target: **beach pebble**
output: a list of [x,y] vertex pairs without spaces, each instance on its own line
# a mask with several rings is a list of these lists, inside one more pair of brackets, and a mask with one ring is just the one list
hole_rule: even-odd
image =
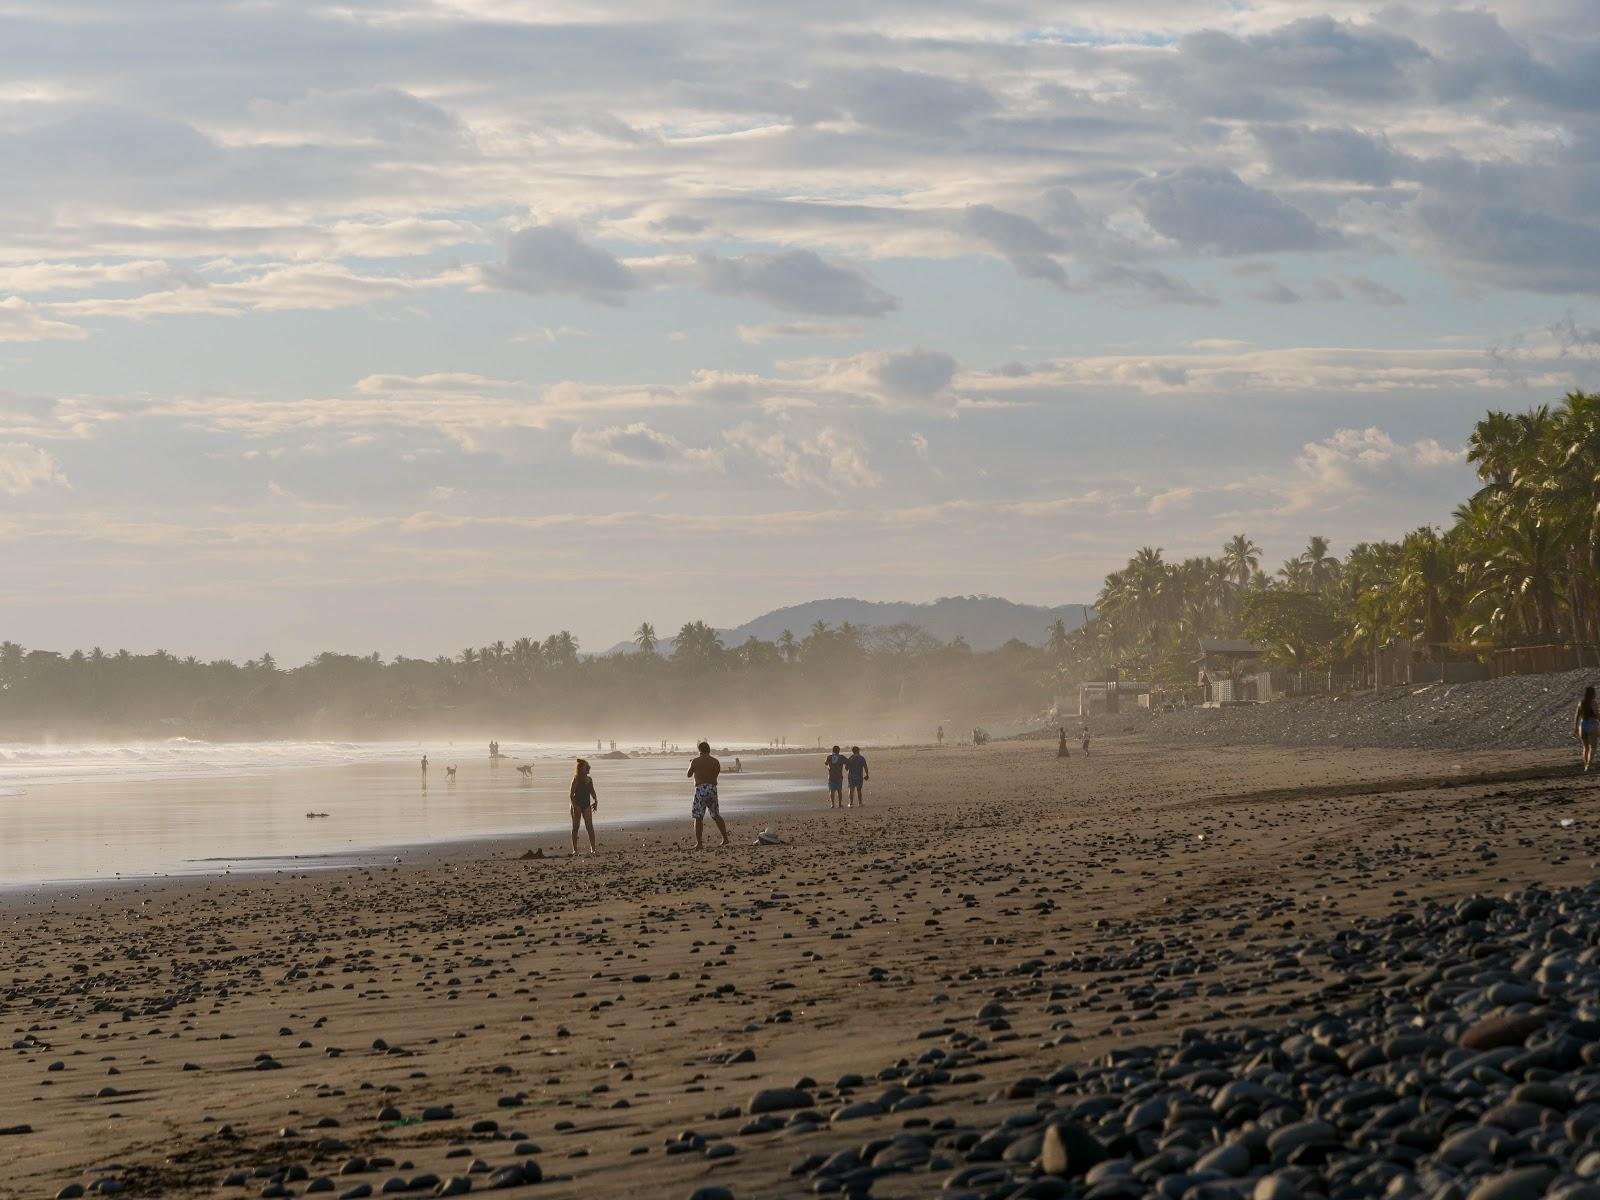
[[786,1110],[806,1108],[814,1103],[812,1092],[796,1087],[776,1087],[761,1090],[754,1094],[748,1103],[746,1111],[751,1115],[758,1115]]

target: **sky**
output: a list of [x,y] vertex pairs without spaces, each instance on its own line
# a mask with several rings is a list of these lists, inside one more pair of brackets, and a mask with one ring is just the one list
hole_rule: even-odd
[[1486,408],[1524,408],[1600,382],[1600,29],[1590,0],[1449,5],[968,0],[649,3],[617,0],[0,0],[0,637],[58,650],[89,646],[296,662],[320,650],[425,656],[568,628],[591,650],[625,639],[639,622],[738,624],[772,607],[828,596],[916,600],[976,592],[1041,604],[1091,602],[1104,575],[1145,544],[1181,559],[1247,532],[1274,566],[1320,533],[1337,549],[1446,521],[1474,486],[1463,445]]

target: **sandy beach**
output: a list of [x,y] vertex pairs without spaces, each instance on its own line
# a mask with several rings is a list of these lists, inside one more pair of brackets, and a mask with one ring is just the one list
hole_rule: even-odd
[[[820,786],[779,817],[728,809],[735,845],[694,854],[683,818],[618,828],[601,819],[602,855],[568,862],[560,836],[463,841],[394,865],[1,894],[0,999],[9,1050],[0,1063],[0,1197],[43,1197],[77,1186],[137,1196],[333,1194],[506,1185],[563,1197],[633,1190],[686,1198],[708,1186],[742,1197],[793,1196],[813,1186],[790,1168],[906,1130],[974,1130],[1035,1107],[1033,1079],[1122,1047],[1234,1021],[1282,1022],[1353,986],[1292,948],[1366,918],[1414,910],[1427,899],[1587,883],[1593,875],[1600,804],[1568,754],[1159,747],[1110,737],[1065,761],[1043,742],[874,752],[866,809],[829,812]],[[951,1174],[938,1153],[871,1181],[877,1196],[928,1196]],[[762,1090],[800,1086],[819,1120],[761,1128]],[[749,844],[770,820],[786,845]],[[891,1085],[925,1100],[872,1099]]]

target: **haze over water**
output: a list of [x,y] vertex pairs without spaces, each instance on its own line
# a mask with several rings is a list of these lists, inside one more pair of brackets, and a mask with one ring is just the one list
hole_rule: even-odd
[[[569,822],[567,792],[573,759],[585,746],[502,742],[505,759],[492,765],[483,746],[462,753],[443,742],[425,747],[433,761],[424,787],[415,743],[297,742],[234,744],[174,740],[143,743],[40,746],[0,745],[0,887],[165,875],[296,869],[360,860],[389,861],[395,848],[481,837],[566,831]],[[601,760],[589,749],[602,802],[598,815],[603,847],[606,828],[653,818],[688,816],[685,766],[690,754],[623,760]],[[803,786],[779,773],[724,776],[724,811],[730,815]],[[533,778],[526,781],[515,768],[519,761],[533,764]],[[446,782],[445,766],[457,764],[457,782]]]

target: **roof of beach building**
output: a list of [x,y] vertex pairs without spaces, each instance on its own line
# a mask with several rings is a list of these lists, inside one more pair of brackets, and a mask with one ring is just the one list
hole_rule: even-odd
[[1203,638],[1198,640],[1201,655],[1205,657],[1218,656],[1257,657],[1265,654],[1265,647],[1242,639],[1207,639]]

